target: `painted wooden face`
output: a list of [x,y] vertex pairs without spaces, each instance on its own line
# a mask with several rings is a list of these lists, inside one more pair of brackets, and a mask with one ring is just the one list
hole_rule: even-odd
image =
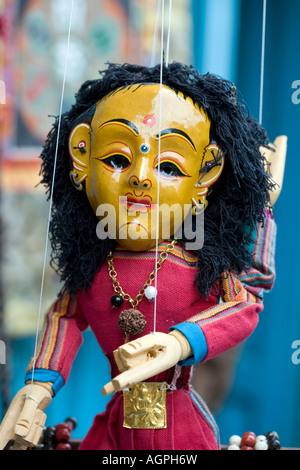
[[223,168],[223,161],[200,178],[201,170],[207,161],[211,161],[211,153],[208,149],[210,144],[210,122],[203,110],[193,104],[191,99],[183,97],[167,87],[155,85],[137,85],[119,90],[109,95],[98,103],[91,125],[80,123],[73,131],[70,137],[70,152],[73,162],[73,171],[79,184],[85,179],[87,197],[95,213],[112,234],[124,248],[134,251],[145,250],[155,246],[156,241],[171,237],[182,223],[188,208],[191,208],[193,202],[207,192],[208,186],[218,179]]

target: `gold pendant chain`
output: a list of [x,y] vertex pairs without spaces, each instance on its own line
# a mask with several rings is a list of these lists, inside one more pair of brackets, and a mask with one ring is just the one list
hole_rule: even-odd
[[151,285],[155,278],[156,272],[160,270],[164,261],[166,260],[170,252],[173,250],[177,240],[173,240],[172,242],[168,244],[166,250],[161,253],[156,266],[150,274],[147,280],[137,295],[134,299],[128,294],[125,293],[117,279],[117,273],[114,267],[113,260],[113,254],[114,253],[110,252],[107,258],[108,266],[108,273],[112,280],[113,284],[114,291],[119,295],[126,301],[129,301],[133,308],[136,308],[141,301],[145,293],[146,288]]

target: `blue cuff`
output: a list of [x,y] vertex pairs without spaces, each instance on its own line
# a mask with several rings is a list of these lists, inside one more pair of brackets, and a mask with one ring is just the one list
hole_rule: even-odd
[[187,366],[195,364],[203,361],[207,353],[207,343],[204,335],[199,325],[195,323],[184,322],[170,328],[170,332],[175,329],[181,332],[187,339],[190,345],[194,355],[178,363],[182,366]]
[[[43,369],[35,369],[34,372],[34,379],[35,381],[44,382],[51,382],[53,383],[52,387],[54,394],[55,395],[62,388],[64,384],[64,380],[60,373],[56,371],[52,371]],[[30,370],[32,371],[27,372],[25,378],[25,382],[32,380],[32,372],[34,371]]]

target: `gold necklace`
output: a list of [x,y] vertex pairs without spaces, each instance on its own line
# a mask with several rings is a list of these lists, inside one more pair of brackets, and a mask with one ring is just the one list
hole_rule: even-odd
[[[168,244],[166,250],[161,253],[159,258],[156,263],[156,266],[150,274],[148,278],[134,299],[128,294],[124,292],[117,278],[117,273],[114,267],[113,260],[113,254],[111,251],[107,257],[108,267],[108,271],[113,283],[113,288],[116,294],[116,295],[111,298],[111,302],[114,308],[122,305],[123,301],[128,301],[133,308],[122,311],[119,317],[118,326],[121,331],[125,333],[125,341],[127,342],[130,335],[135,335],[140,333],[144,330],[146,323],[144,315],[136,308],[139,304],[145,295],[145,293],[149,301],[153,301],[155,299],[156,291],[154,290],[150,291],[151,285],[155,278],[156,274],[161,268],[163,263],[167,258],[170,253],[173,249],[178,240],[174,240]],[[147,296],[147,290],[148,288],[149,295]]]

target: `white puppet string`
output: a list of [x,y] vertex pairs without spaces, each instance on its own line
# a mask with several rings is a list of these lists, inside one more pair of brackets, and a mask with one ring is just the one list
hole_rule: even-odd
[[34,373],[35,365],[37,357],[37,348],[39,332],[41,314],[43,294],[44,288],[45,272],[47,261],[48,242],[53,201],[53,195],[55,183],[55,176],[57,163],[58,149],[60,134],[62,113],[65,90],[65,86],[67,73],[70,41],[71,34],[74,5],[75,0],[71,0],[71,7],[67,41],[66,54],[65,65],[62,88],[60,104],[58,123],[57,136],[56,146],[54,158],[54,165],[53,170],[51,191],[49,205],[48,219],[46,235],[45,247],[42,274],[41,284],[39,305],[37,325],[35,340],[35,345],[34,350],[32,370],[31,385],[31,389],[33,384],[34,378]]
[[[165,5],[164,0],[162,0],[161,7],[161,37],[160,60],[160,88],[159,111],[159,124],[158,157],[158,162],[157,185],[157,203],[156,226],[156,236],[155,277],[155,284],[156,292],[158,292],[157,287],[157,276],[158,268],[157,270],[158,251],[159,229],[159,220],[160,216],[159,212],[160,192],[160,169],[161,147],[162,108],[162,96],[163,76],[164,54],[164,11]],[[171,18],[172,0],[170,0],[169,5],[169,13],[168,36],[167,53],[167,57],[169,57],[169,43],[171,24]],[[156,331],[157,309],[157,294],[154,301],[154,334]]]
[[169,0],[169,8],[168,25],[167,41],[166,52],[166,59],[165,61],[166,63],[167,68],[169,64],[169,58],[170,44],[171,26],[172,7],[172,0]]
[[263,0],[263,15],[262,36],[262,44],[261,65],[261,71],[260,92],[260,96],[259,117],[259,122],[261,126],[262,124],[263,116],[263,112],[264,90],[264,80],[265,58],[265,51],[266,33],[266,29],[267,7],[267,0]]
[[[155,268],[155,287],[157,292],[157,271],[158,250],[159,228],[159,213],[160,191],[160,171],[161,149],[161,137],[162,115],[162,92],[163,70],[163,51],[164,29],[164,0],[161,0],[161,44],[160,67],[160,88],[159,111],[159,128],[158,153],[158,161],[157,184],[157,201],[156,208],[157,212],[156,217],[156,245]],[[153,332],[156,332],[157,303],[157,293],[154,301],[154,307]]]
[[[165,7],[161,4],[165,2],[163,0],[158,0],[157,5],[156,19],[155,24],[155,28],[153,37],[151,57],[150,63],[150,67],[154,67],[156,64],[156,55],[158,35],[160,24],[162,29],[164,28],[164,18],[162,17],[160,22],[160,16],[164,14]],[[166,55],[165,62],[166,66],[168,66],[169,62],[170,38],[171,28],[171,24],[172,8],[173,0],[169,0],[168,26],[167,33],[167,39],[165,55]],[[163,38],[160,39],[163,40]]]

